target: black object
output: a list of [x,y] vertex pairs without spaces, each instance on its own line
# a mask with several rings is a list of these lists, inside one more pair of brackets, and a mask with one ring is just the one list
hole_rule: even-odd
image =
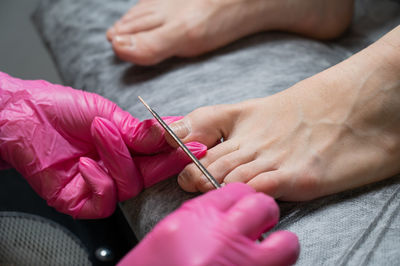
[[[48,206],[45,201],[38,196],[20,174],[14,170],[0,170],[0,212],[19,212],[36,215],[50,220],[69,231],[80,240],[87,251],[89,255],[89,259],[93,265],[114,265],[128,252],[133,248],[137,241],[133,233],[119,208],[115,212],[112,216],[104,219],[92,220],[76,220],[69,216],[58,212],[54,209]],[[96,251],[100,248],[107,248],[113,256],[105,260],[99,260],[96,256]]]
[[88,252],[76,236],[62,226],[48,219],[35,215],[19,212],[0,212],[0,265],[93,265],[90,261]]

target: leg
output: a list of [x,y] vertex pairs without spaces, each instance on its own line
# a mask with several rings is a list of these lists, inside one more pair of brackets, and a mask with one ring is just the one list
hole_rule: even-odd
[[345,30],[351,21],[353,8],[353,0],[314,0],[310,1],[296,0],[275,0],[271,1],[259,0],[248,1],[244,0],[235,1],[229,0],[214,1],[194,0],[172,0],[168,1],[156,0],[142,0],[125,14],[107,33],[107,37],[112,43],[114,51],[121,59],[141,65],[152,65],[172,56],[187,57],[196,56],[218,48],[247,35],[262,31],[273,30],[280,30],[298,33],[303,35],[321,39],[327,39],[336,37]]
[[[201,108],[191,113],[182,121],[175,124],[175,131],[186,141],[197,140],[211,147],[222,136],[225,141],[209,150],[208,154],[202,160],[210,172],[221,182],[245,182],[262,191],[282,200],[308,200],[381,180],[400,172],[400,81],[400,25],[379,41],[343,62],[300,83],[285,91],[266,98],[252,100],[234,105],[225,105]],[[212,187],[193,165],[189,165],[180,175],[178,180],[182,188],[188,191],[207,191]]]

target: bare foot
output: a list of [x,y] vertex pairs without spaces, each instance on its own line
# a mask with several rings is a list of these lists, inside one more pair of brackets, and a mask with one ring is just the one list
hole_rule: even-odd
[[[256,189],[283,200],[307,200],[367,184],[390,177],[400,172],[400,25],[394,30],[385,36],[381,40],[345,61],[327,70],[299,83],[285,91],[266,98],[256,99],[233,105],[223,105],[200,108],[191,113],[179,122],[173,124],[173,129],[185,141],[199,141],[211,147],[206,156],[201,160],[214,177],[220,182],[229,183],[238,181],[247,183]],[[186,191],[206,191],[213,188],[192,163],[186,167],[178,178],[179,185]],[[212,147],[222,136],[225,141]]]
[[225,45],[247,35],[262,31],[273,30],[280,30],[293,32],[316,38],[325,39],[336,37],[345,30],[351,21],[353,9],[353,0],[311,0],[307,1],[301,0],[196,0],[141,0],[107,31],[107,39],[112,42],[113,50],[121,59],[141,65],[151,65],[173,56],[190,57],[202,54]]

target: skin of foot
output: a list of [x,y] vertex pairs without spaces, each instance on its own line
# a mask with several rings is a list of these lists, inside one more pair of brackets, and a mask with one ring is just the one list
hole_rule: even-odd
[[[303,201],[361,186],[390,177],[400,172],[400,25],[375,43],[344,61],[277,94],[265,98],[255,99],[232,105],[222,105],[203,107],[194,111],[178,122],[170,126],[184,142],[197,141],[204,143],[210,148],[206,156],[200,160],[219,183],[243,182],[278,199],[290,201]],[[194,165],[190,164],[178,175],[178,183],[185,190],[190,192],[211,190],[212,186]],[[223,142],[215,145],[223,137]],[[174,141],[168,140],[172,146]]]
[[351,21],[353,10],[353,0],[311,0],[307,1],[301,0],[171,0],[167,1],[159,0],[141,0],[107,31],[107,37],[110,42],[116,55],[123,60],[132,62],[139,65],[154,65],[172,56],[185,57],[193,57],[213,50],[228,44],[244,36],[263,31],[278,30],[292,32],[319,39],[328,39],[337,37],[347,28]]

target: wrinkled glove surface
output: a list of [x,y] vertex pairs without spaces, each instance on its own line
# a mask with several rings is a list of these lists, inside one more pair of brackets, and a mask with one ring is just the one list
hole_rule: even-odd
[[[49,205],[76,218],[100,218],[108,216],[114,211],[116,202],[128,199],[136,195],[143,189],[181,171],[190,160],[181,149],[173,149],[166,143],[163,130],[155,120],[140,121],[121,109],[114,103],[98,95],[54,84],[41,80],[21,80],[0,72],[0,167],[12,166],[23,175],[37,193],[46,200]],[[189,143],[188,146],[197,157],[202,157],[206,152],[206,147],[199,143]],[[169,124],[182,117],[167,117],[163,119]]]
[[256,193],[250,186],[240,183],[231,183],[220,189],[211,191],[199,197],[186,202],[178,209],[164,219],[129,253],[119,262],[118,266],[139,265],[183,265],[187,266],[198,265],[290,265],[295,263],[299,254],[299,243],[296,235],[287,231],[281,231],[275,232],[259,243],[254,242],[262,233],[270,229],[279,221],[279,209],[274,199],[262,193]]

